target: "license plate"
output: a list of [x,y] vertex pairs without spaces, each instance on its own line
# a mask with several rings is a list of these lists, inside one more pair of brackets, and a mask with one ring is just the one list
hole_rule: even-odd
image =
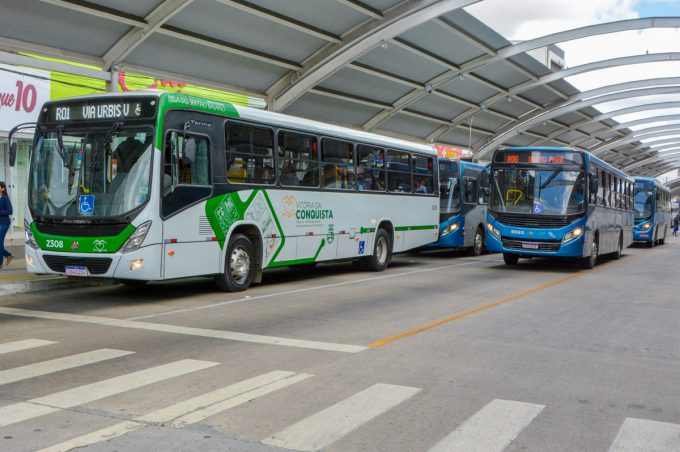
[[89,272],[87,268],[85,267],[66,266],[65,269],[66,274],[72,276],[89,276]]
[[539,247],[540,246],[536,243],[532,243],[522,242],[521,246],[525,249],[538,249]]

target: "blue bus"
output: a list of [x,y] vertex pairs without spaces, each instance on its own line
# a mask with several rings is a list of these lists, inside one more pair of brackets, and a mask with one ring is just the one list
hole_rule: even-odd
[[442,248],[466,248],[472,256],[480,256],[485,249],[485,238],[487,207],[487,199],[484,191],[480,189],[480,176],[484,170],[485,166],[457,159],[440,158],[438,161],[439,167],[440,199],[440,213],[439,236],[438,241],[425,247],[429,249]]
[[623,249],[631,245],[633,240],[633,178],[589,153],[568,148],[530,147],[496,149],[490,168],[487,248],[494,252],[502,252],[506,265],[516,265],[520,257],[554,256],[581,260],[584,268],[594,268],[599,255],[609,254],[618,260]]
[[634,241],[644,243],[649,247],[653,247],[658,244],[664,244],[668,233],[672,226],[671,199],[671,192],[669,188],[659,183],[653,178],[635,178],[634,204],[635,214]]

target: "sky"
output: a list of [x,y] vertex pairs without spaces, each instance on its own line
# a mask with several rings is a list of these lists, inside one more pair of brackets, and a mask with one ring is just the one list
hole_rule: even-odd
[[[464,9],[509,40],[526,40],[562,31],[596,24],[629,19],[651,17],[680,17],[680,0],[484,0]],[[669,52],[680,52],[680,29],[649,29],[645,30],[623,32],[575,40],[558,44],[564,50],[567,67],[574,67],[591,62],[625,56]],[[666,77],[680,77],[680,61],[664,61],[666,62],[639,64],[590,72],[565,79],[582,91],[629,81]],[[605,112],[617,110],[631,105],[673,101],[680,102],[680,88],[678,94],[642,97],[595,105],[598,110]],[[680,114],[680,108],[621,116],[616,116],[615,120],[622,122],[665,114]],[[637,131],[648,127],[663,125],[680,130],[680,115],[678,120],[646,124],[630,128]]]

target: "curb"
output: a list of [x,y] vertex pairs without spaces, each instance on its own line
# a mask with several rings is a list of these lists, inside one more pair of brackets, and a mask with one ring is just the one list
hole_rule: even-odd
[[0,284],[0,297],[15,294],[36,292],[54,289],[62,289],[74,287],[85,287],[90,286],[114,284],[113,282],[81,280],[58,276],[52,277],[23,280],[11,281]]

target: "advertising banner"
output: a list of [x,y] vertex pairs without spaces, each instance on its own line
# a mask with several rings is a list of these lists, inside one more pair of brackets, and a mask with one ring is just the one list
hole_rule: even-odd
[[41,105],[50,99],[50,72],[0,64],[0,131],[8,131],[17,124],[36,121]]

